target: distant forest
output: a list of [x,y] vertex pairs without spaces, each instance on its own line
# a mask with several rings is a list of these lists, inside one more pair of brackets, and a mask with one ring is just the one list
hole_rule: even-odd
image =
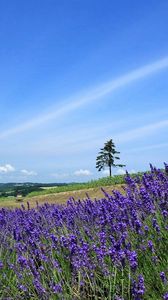
[[26,183],[0,183],[0,197],[7,197],[12,196],[17,197],[15,196],[20,195],[24,197],[30,193],[30,192],[37,191],[41,191],[44,189],[41,187],[49,187],[60,186],[64,186],[68,184],[64,183],[32,183],[28,182]]

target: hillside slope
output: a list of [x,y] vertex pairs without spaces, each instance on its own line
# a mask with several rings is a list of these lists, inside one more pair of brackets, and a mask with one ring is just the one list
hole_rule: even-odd
[[[103,197],[103,193],[100,186],[95,188],[88,188],[79,190],[62,192],[56,193],[51,193],[43,195],[39,195],[30,197],[26,197],[22,199],[23,201],[24,202],[18,201],[14,198],[5,198],[1,199],[0,203],[0,207],[9,207],[13,208],[20,207],[23,203],[25,206],[28,201],[30,205],[30,207],[35,207],[37,202],[40,206],[41,205],[47,202],[47,203],[51,203],[64,204],[70,197],[74,197],[75,200],[81,199],[85,199],[87,197],[87,193],[92,199],[97,198],[101,198]],[[116,189],[122,191],[123,191],[123,186],[125,185],[118,184],[117,185],[109,186],[104,187],[104,188],[108,193],[112,193],[112,190]]]

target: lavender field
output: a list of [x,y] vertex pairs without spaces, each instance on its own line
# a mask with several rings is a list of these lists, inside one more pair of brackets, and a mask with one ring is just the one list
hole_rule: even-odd
[[134,300],[146,299],[150,300],[168,299],[168,165],[165,164],[165,170],[161,170],[151,167],[151,173],[144,174],[141,179],[137,178],[133,179],[127,173],[125,191],[122,195],[118,190],[108,194],[104,190],[104,199],[90,199],[88,194],[85,200],[74,201],[73,197],[68,200],[66,205],[57,205],[47,204],[31,209],[29,207],[12,210],[4,208],[0,210],[0,299],[6,300],[25,299],[57,300],[69,299],[73,300],[82,299]]

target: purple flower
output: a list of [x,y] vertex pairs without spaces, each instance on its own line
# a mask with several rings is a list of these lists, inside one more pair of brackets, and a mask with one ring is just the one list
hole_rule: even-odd
[[58,294],[58,293],[62,293],[63,289],[62,291],[62,287],[60,283],[58,284],[54,284],[52,285],[52,289],[53,293]]
[[38,294],[41,295],[45,294],[46,292],[45,288],[44,288],[38,279],[35,279],[33,282],[34,285]]
[[135,300],[141,300],[143,295],[144,295],[145,291],[144,279],[142,275],[139,275],[138,278],[137,283],[134,279],[133,281],[132,288],[132,294]]
[[3,263],[4,262],[0,261],[0,269],[4,268],[3,267]]
[[137,253],[134,251],[127,251],[129,263],[130,263],[130,266],[133,271],[135,271],[138,265],[137,258]]
[[[162,171],[151,166],[151,172],[140,176],[138,180],[127,174],[126,180],[128,184],[124,187],[125,193],[121,194],[119,191],[115,191],[110,195],[104,191],[105,198],[92,201],[88,195],[86,200],[75,200],[71,197],[65,205],[45,204],[34,209],[26,208],[12,210],[8,209],[0,209],[0,239],[3,261],[0,261],[0,269],[2,269],[2,284],[7,283],[9,272],[16,278],[18,295],[28,297],[43,299],[49,299],[53,293],[59,299],[65,298],[70,285],[75,294],[75,287],[79,287],[82,299],[87,299],[88,283],[99,284],[103,294],[102,299],[107,298],[108,291],[104,287],[108,281],[107,276],[111,276],[115,267],[116,285],[116,297],[121,300],[119,282],[118,277],[122,269],[126,277],[130,268],[129,276],[134,278],[131,285],[131,299],[137,300],[143,299],[145,291],[144,279],[142,275],[137,276],[139,269],[146,265],[147,261],[151,258],[153,266],[165,263],[166,259],[165,255],[166,243],[165,229],[168,228],[166,219],[168,215],[168,176]],[[163,283],[167,283],[167,270],[159,275]],[[124,288],[122,297],[125,298],[127,292]],[[167,292],[163,297],[168,300]],[[161,289],[165,287],[161,284]]]
[[136,231],[138,234],[142,225],[141,221],[137,219],[136,221],[135,219],[135,225]]
[[164,272],[160,272],[160,277],[163,283],[167,282],[166,281],[166,276]]
[[24,292],[28,291],[27,290],[26,286],[21,284],[20,286],[19,284],[19,289]]
[[18,258],[17,262],[19,263],[21,267],[26,267],[27,265],[27,259],[25,257],[21,256],[19,257]]
[[154,248],[153,243],[150,239],[148,242],[148,246],[152,253],[153,251],[154,253]]
[[147,233],[149,231],[149,227],[146,225],[145,224],[144,229]]
[[163,300],[168,300],[168,292],[166,292],[163,297]]
[[162,212],[163,217],[166,219],[168,216],[168,211],[164,209]]
[[165,173],[168,174],[168,164],[164,163],[165,167]]

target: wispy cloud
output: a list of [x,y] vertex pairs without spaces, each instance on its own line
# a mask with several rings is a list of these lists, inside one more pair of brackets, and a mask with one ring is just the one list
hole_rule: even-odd
[[58,179],[68,178],[70,175],[69,173],[52,173],[51,176]]
[[8,164],[4,164],[6,165],[0,166],[0,173],[9,173],[15,171],[15,169],[12,165]]
[[135,153],[139,151],[146,151],[155,149],[168,148],[168,143],[160,143],[156,144],[148,145],[141,147],[132,148],[125,152],[131,153],[129,152],[135,152]]
[[[122,168],[118,168],[115,172],[115,175],[125,175],[126,174],[126,170]],[[106,176],[109,176],[109,171],[110,170],[106,169],[102,171],[102,174]],[[137,172],[133,169],[130,169],[132,170],[128,171],[130,174],[135,173]]]
[[42,124],[57,118],[62,117],[67,114],[81,107],[82,106],[95,101],[111,93],[116,90],[128,85],[136,81],[147,77],[164,69],[168,68],[168,55],[162,59],[156,61],[129,72],[121,76],[111,80],[94,88],[93,89],[79,94],[75,96],[65,100],[63,105],[49,113],[40,115],[35,118],[30,120],[15,127],[9,129],[0,133],[0,139],[26,131],[39,126]]
[[[125,175],[126,174],[126,170],[125,170],[121,168],[119,168],[116,172],[117,175]],[[133,169],[129,170],[128,171],[129,174],[133,174],[137,172]]]
[[122,175],[126,174],[126,171],[125,170],[120,168],[120,170],[119,168],[116,172],[117,175]]
[[151,134],[156,132],[158,130],[163,129],[168,127],[168,121],[167,119],[165,120],[153,123],[143,126],[136,128],[132,130],[128,130],[121,133],[115,135],[114,138],[116,140],[121,143],[136,139],[136,138],[140,139],[139,138],[145,137]]
[[83,169],[81,169],[74,172],[75,177],[76,176],[89,176],[93,174],[88,170],[86,168],[85,170]]
[[[68,129],[61,135],[57,134],[57,140],[50,137],[45,139],[44,143],[44,138],[40,139],[35,143],[34,141],[30,142],[28,146],[20,145],[19,150],[17,147],[13,147],[13,154],[17,153],[22,153],[34,155],[55,155],[59,156],[64,155],[73,155],[77,153],[83,153],[94,151],[95,153],[99,151],[99,148],[103,145],[104,141],[113,138],[118,147],[119,144],[122,144],[136,140],[142,140],[159,132],[164,131],[168,129],[168,121],[167,119],[160,121],[158,121],[141,126],[134,129],[124,130],[114,134],[113,128],[113,124],[110,125],[111,129],[106,127],[102,128],[102,132],[98,130],[96,131],[91,128],[81,131],[80,126],[76,131],[74,130],[69,131]],[[168,143],[163,143],[159,145],[157,144],[155,145],[145,146],[141,148],[133,148],[129,150],[125,149],[125,153],[131,152],[142,151],[146,149],[163,147],[167,147]],[[1,155],[6,152],[5,148],[3,153],[0,148]],[[75,132],[75,134],[72,133]]]
[[25,169],[22,169],[21,172],[23,175],[28,176],[35,176],[38,174],[34,171],[29,171]]

